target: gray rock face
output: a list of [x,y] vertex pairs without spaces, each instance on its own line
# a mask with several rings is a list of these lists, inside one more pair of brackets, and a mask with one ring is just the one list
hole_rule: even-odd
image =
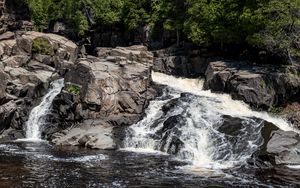
[[281,67],[273,67],[269,66],[267,67],[250,65],[245,62],[236,62],[217,61],[213,62],[210,62],[206,71],[206,80],[204,86],[205,89],[209,89],[215,92],[223,92],[231,94],[234,99],[242,100],[257,109],[267,109],[273,106],[284,104],[293,97],[299,95],[300,89],[300,77],[297,75],[300,69],[298,65]]
[[[59,53],[51,54],[50,58],[41,54],[32,54],[31,49],[33,40],[38,37],[44,37],[48,39],[53,49],[63,50],[67,53],[68,61],[72,56],[77,57],[76,53],[77,46],[73,43],[62,37],[56,35],[52,35],[35,32],[26,32],[20,35],[16,35],[9,32],[1,35],[0,46],[1,59],[0,66],[0,79],[2,80],[0,83],[0,122],[1,132],[4,131],[1,139],[16,138],[20,136],[18,132],[24,130],[24,126],[30,112],[33,107],[38,104],[40,98],[47,92],[50,82],[59,78],[60,68],[56,68],[54,62],[60,60]],[[14,132],[19,136],[15,136]]]
[[[57,35],[34,32],[24,32],[12,39],[8,32],[9,37],[4,37],[0,42],[1,61],[0,68],[0,79],[4,80],[0,85],[0,128],[4,135],[0,139],[7,139],[21,136],[18,131],[14,134],[14,130],[23,130],[31,109],[38,104],[40,98],[47,93],[50,82],[61,77],[65,77],[65,90],[54,100],[52,112],[47,117],[47,124],[42,134],[47,139],[59,144],[83,145],[88,147],[105,149],[114,147],[113,140],[108,135],[114,125],[128,125],[138,121],[148,103],[156,94],[155,90],[151,87],[151,78],[150,74],[153,62],[153,55],[143,46],[134,46],[123,48],[106,49],[104,53],[98,57],[89,56],[86,58],[77,59],[77,46],[72,42],[63,37]],[[52,50],[50,54],[45,55],[32,52],[32,43],[37,38],[44,38],[48,40]],[[74,126],[79,123],[80,126],[63,136],[56,133]],[[97,122],[96,129],[91,122]],[[101,53],[105,49],[100,49]],[[74,141],[74,136],[77,136]]]
[[171,75],[189,77],[193,77],[201,75],[204,75],[208,62],[208,54],[203,50],[192,50],[191,45],[185,45],[181,46],[172,46],[169,48],[161,50],[154,51],[154,61],[153,70],[159,72]]
[[[120,48],[111,51],[111,55],[106,57],[108,59],[92,58],[93,57],[80,59],[76,62],[74,68],[66,74],[65,80],[68,86],[66,87],[71,87],[74,85],[80,88],[80,100],[81,106],[78,107],[84,119],[91,119],[104,118],[112,122],[117,125],[130,124],[136,121],[143,111],[149,100],[155,96],[155,91],[150,87],[151,78],[150,73],[152,64],[150,59],[151,53],[145,51],[139,52],[135,50],[130,50],[134,47],[128,47],[130,48],[120,50]],[[110,60],[114,58],[119,60],[123,58],[123,60],[114,62]],[[129,59],[131,55],[132,59],[130,61]]]
[[270,155],[274,155],[275,157],[275,163],[278,164],[300,164],[300,152],[299,154],[300,148],[300,136],[298,133],[294,132],[287,132],[280,130],[279,130],[274,133],[273,134],[267,145],[267,151]]

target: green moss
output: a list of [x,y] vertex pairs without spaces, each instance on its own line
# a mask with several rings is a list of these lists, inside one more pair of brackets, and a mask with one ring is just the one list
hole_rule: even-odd
[[38,38],[37,38],[33,40],[32,49],[32,53],[47,55],[50,55],[52,50],[52,47],[48,39],[40,37]]
[[283,111],[283,107],[274,107],[274,106],[270,108],[268,112],[273,114],[277,114]]
[[75,95],[79,95],[81,90],[81,88],[79,86],[75,85],[69,85],[66,90],[66,91]]

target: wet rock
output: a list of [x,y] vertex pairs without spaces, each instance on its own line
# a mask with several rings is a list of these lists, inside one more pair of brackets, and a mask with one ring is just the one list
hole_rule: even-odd
[[288,132],[280,130],[274,132],[270,140],[268,141],[267,146],[267,151],[270,155],[275,157],[275,162],[277,165],[280,164],[300,164],[300,152],[299,154],[300,148],[300,137],[299,133],[293,132]]
[[10,129],[5,130],[0,136],[0,142],[8,142],[13,141],[19,139],[25,138],[24,132],[20,130],[15,130],[10,128]]
[[51,141],[57,145],[74,145],[87,147],[95,149],[114,149],[116,146],[112,137],[113,136],[112,131],[112,126],[109,124],[101,120],[86,120],[81,124],[77,127],[69,130],[62,134],[58,133],[59,134],[54,134]]
[[12,120],[14,116],[14,114],[17,109],[17,105],[12,101],[9,102],[5,104],[0,106],[0,131],[2,131],[9,128],[11,124]]
[[[34,32],[15,32],[18,34],[5,33],[0,41],[0,56],[1,60],[0,67],[0,79],[2,80],[0,83],[0,97],[1,121],[0,119],[1,130],[10,128],[14,130],[24,130],[25,123],[32,108],[38,104],[41,98],[49,88],[50,82],[59,78],[59,74],[63,74],[74,64],[68,63],[64,64],[64,60],[75,60],[77,57],[77,46],[72,42],[63,37],[57,35]],[[32,46],[33,40],[40,37],[47,39],[50,43],[51,47],[57,51],[50,55],[36,54],[38,53],[32,54]],[[48,118],[54,123],[53,126],[49,126],[48,132],[53,133],[60,130],[65,127],[57,128],[53,116]],[[73,124],[66,124],[70,126]]]

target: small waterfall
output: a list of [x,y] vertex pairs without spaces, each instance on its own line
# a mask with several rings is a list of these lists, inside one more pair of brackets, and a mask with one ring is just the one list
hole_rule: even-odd
[[175,157],[188,162],[195,166],[207,168],[229,168],[244,163],[258,148],[262,144],[263,140],[260,133],[265,121],[272,123],[285,131],[294,130],[284,119],[271,116],[267,113],[263,112],[257,112],[250,109],[249,106],[242,102],[233,100],[229,95],[212,93],[208,91],[203,90],[203,80],[195,79],[191,79],[177,78],[159,73],[153,72],[152,75],[153,81],[166,86],[162,96],[150,102],[145,118],[128,129],[124,143],[124,149],[138,152],[161,151],[175,156]]
[[51,88],[47,94],[43,97],[42,101],[39,105],[32,109],[28,120],[26,124],[26,139],[33,140],[40,140],[41,138],[41,128],[45,123],[45,118],[49,111],[50,111],[52,103],[54,99],[61,91],[64,86],[64,79],[58,79],[60,80],[53,81],[51,84]]

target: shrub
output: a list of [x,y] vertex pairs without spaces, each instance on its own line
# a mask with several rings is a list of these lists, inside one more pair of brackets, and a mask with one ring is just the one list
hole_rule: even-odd
[[32,49],[32,53],[34,53],[46,55],[50,55],[52,50],[52,47],[48,39],[40,37],[38,38],[37,38],[33,40]]

